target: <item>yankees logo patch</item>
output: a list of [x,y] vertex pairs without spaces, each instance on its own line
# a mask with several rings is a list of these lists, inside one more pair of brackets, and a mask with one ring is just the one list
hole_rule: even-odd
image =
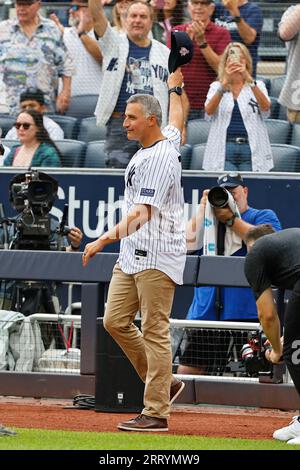
[[135,173],[135,167],[134,165],[129,169],[128,173],[126,185],[128,188],[128,186],[132,186],[132,179]]
[[189,50],[184,47],[181,47],[179,51],[180,56],[182,56],[182,57],[189,54]]

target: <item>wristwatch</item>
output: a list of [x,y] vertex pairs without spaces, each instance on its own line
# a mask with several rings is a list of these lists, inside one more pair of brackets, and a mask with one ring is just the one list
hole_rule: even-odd
[[168,90],[169,95],[174,92],[175,93],[180,96],[181,94],[182,96],[182,88],[177,86],[175,87],[174,87]]
[[253,88],[257,86],[257,82],[255,80],[250,83],[249,84],[250,88]]
[[208,47],[208,43],[207,42],[203,42],[203,43],[199,45],[199,48],[204,49]]
[[78,37],[81,38],[82,35],[87,35],[87,32],[86,31],[82,31],[78,33]]
[[233,216],[229,219],[226,221],[226,225],[229,227],[232,227],[234,223],[236,216],[234,213]]
[[225,90],[221,84],[220,85],[217,90],[217,92],[222,98],[223,96],[227,91],[226,88]]
[[235,16],[232,18],[232,22],[239,23],[240,23],[240,22],[242,19],[242,17],[240,16]]

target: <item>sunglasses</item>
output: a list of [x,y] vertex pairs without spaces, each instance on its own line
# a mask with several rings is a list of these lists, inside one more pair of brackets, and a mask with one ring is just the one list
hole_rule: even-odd
[[16,122],[15,124],[14,122],[14,126],[18,131],[22,126],[24,130],[28,130],[32,125],[31,123],[22,123]]
[[208,1],[194,0],[190,0],[190,3],[194,5],[203,5],[207,6],[211,4],[213,2]]

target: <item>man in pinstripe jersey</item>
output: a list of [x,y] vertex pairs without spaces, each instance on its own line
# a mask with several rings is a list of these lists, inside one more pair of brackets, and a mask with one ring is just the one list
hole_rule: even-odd
[[[129,140],[137,140],[142,146],[130,161],[125,173],[125,184],[124,201],[126,214],[118,224],[95,241],[86,245],[83,256],[83,266],[86,266],[90,258],[109,244],[121,240],[120,254],[110,284],[104,321],[104,326],[126,354],[145,384],[144,397],[144,410],[135,418],[119,424],[118,429],[129,431],[168,431],[168,421],[170,405],[183,389],[184,383],[172,377],[172,361],[169,328],[169,318],[176,284],[182,284],[183,272],[186,258],[185,229],[183,214],[184,199],[181,184],[181,166],[179,149],[183,124],[183,114],[181,98],[182,75],[179,68],[169,76],[168,84],[170,100],[169,125],[162,130],[160,128],[162,117],[161,107],[157,99],[150,95],[135,94],[127,102],[124,125]],[[133,322],[137,312],[140,311],[142,320],[142,334]]]

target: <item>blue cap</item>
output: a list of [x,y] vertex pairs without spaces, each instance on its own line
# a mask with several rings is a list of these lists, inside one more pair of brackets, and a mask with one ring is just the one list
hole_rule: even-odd
[[220,176],[217,181],[218,186],[226,188],[233,188],[239,186],[245,187],[245,184],[242,177],[239,173],[227,173],[227,174]]

